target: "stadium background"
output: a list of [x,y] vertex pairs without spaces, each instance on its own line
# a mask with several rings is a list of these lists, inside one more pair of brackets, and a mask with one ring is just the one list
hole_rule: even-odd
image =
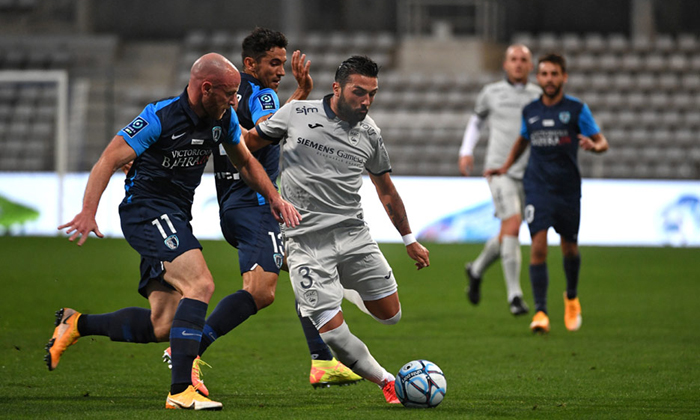
[[[482,84],[499,79],[503,49],[509,42],[525,42],[536,55],[548,51],[562,51],[569,61],[571,77],[566,91],[587,101],[612,146],[602,157],[581,152],[579,160],[585,179],[691,181],[661,185],[675,192],[665,200],[650,200],[642,193],[628,207],[649,209],[650,215],[633,221],[648,226],[654,237],[644,241],[624,232],[585,244],[695,245],[700,243],[700,186],[695,181],[700,175],[700,152],[695,135],[700,126],[700,49],[700,2],[677,0],[579,1],[439,0],[350,0],[334,2],[315,0],[220,1],[178,1],[2,0],[0,6],[0,71],[7,74],[0,85],[0,173],[3,177],[1,232],[45,235],[79,204],[80,182],[64,186],[65,174],[86,174],[112,136],[152,100],[177,94],[186,83],[190,64],[202,53],[217,50],[240,66],[240,41],[256,25],[280,29],[290,37],[290,51],[299,48],[310,57],[315,86],[310,98],[319,98],[329,90],[336,65],[352,53],[368,54],[382,65],[381,92],[372,110],[392,157],[393,176],[458,177],[456,156],[469,114]],[[437,214],[418,228],[451,230],[435,241],[482,241],[498,226],[490,216],[487,230],[460,235],[456,232],[469,216],[480,223],[491,210],[485,183],[479,181],[487,141],[477,144],[474,175],[457,187],[470,193],[448,213]],[[68,81],[64,97],[54,82],[20,82],[16,78],[38,70],[64,74]],[[59,182],[34,179],[34,183],[55,182],[57,196],[33,194],[34,184],[16,176],[37,174],[59,173]],[[282,81],[280,96],[284,101],[295,87],[291,74]],[[629,210],[616,204],[611,218],[624,218]],[[116,210],[108,217],[119,236]],[[605,197],[588,202],[598,208],[606,205]],[[413,207],[414,218],[432,209]],[[379,236],[382,241],[399,240],[390,234]],[[612,194],[630,190],[624,182]],[[582,232],[592,232],[587,221],[582,221]],[[641,191],[652,187],[644,183],[636,185]],[[219,230],[214,222],[206,232]],[[114,194],[119,200],[119,179]],[[435,185],[448,184],[434,178]],[[377,219],[384,221],[379,207]]]
[[[537,53],[559,49],[569,58],[571,75],[568,91],[588,102],[612,146],[604,156],[580,156],[586,184],[619,185],[592,202],[594,195],[584,191],[584,213],[593,214],[612,238],[620,238],[624,227],[641,235],[657,228],[651,221],[633,219],[654,204],[667,211],[668,244],[689,245],[685,232],[700,241],[699,199],[700,153],[696,136],[700,123],[700,2],[689,0],[452,0],[264,0],[260,1],[186,0],[0,0],[0,71],[15,81],[0,82],[0,395],[0,418],[172,418],[161,407],[170,372],[159,361],[164,345],[138,346],[85,338],[69,350],[56,371],[48,373],[42,359],[56,308],[67,304],[91,314],[147,303],[134,292],[139,256],[121,239],[90,240],[80,249],[64,237],[33,236],[41,211],[53,211],[46,233],[77,211],[87,172],[116,131],[131,120],[147,102],[182,91],[191,62],[202,52],[219,51],[240,65],[239,42],[256,24],[282,30],[290,37],[290,50],[301,48],[313,62],[314,99],[329,90],[335,66],[351,53],[367,53],[382,64],[381,91],[371,112],[383,129],[397,180],[419,179],[425,190],[454,184],[446,194],[490,199],[480,174],[486,142],[477,146],[475,177],[458,178],[457,151],[474,99],[484,83],[499,79],[501,55],[508,42],[524,41]],[[400,285],[404,320],[386,329],[351,307],[344,310],[351,326],[389,370],[396,371],[408,360],[428,357],[445,371],[448,383],[447,399],[437,410],[417,412],[387,407],[372,384],[313,392],[307,381],[308,355],[293,311],[293,293],[283,272],[274,304],[237,329],[207,353],[207,384],[236,418],[444,418],[598,418],[698,418],[700,396],[697,314],[699,266],[696,247],[582,247],[581,296],[585,324],[575,335],[565,331],[560,296],[564,283],[559,248],[550,246],[550,313],[553,331],[546,337],[532,336],[527,318],[513,318],[508,312],[498,263],[487,274],[479,307],[470,306],[464,296],[464,261],[479,254],[481,243],[429,244],[432,266],[416,273],[401,244],[382,244]],[[217,283],[215,303],[241,285],[234,251],[223,241],[204,241],[206,259]],[[35,70],[65,72],[68,78],[66,104],[62,110],[55,82],[18,82],[19,75]],[[527,273],[529,249],[524,246],[521,279],[527,302],[532,302]],[[65,111],[65,152],[57,148],[58,117]],[[484,218],[491,210],[477,206],[469,218],[493,228]],[[113,209],[123,193],[117,179],[113,196],[101,204]],[[282,80],[281,99],[294,89],[291,75]],[[413,223],[423,218],[413,200],[407,208]],[[60,195],[70,197],[61,216]],[[446,208],[443,200],[418,198]]]

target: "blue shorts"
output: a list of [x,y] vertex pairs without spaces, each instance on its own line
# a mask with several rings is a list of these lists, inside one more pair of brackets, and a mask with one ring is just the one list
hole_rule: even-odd
[[164,269],[163,262],[170,262],[180,255],[192,249],[203,249],[193,234],[188,215],[177,206],[171,202],[150,199],[132,203],[122,203],[119,208],[122,230],[127,242],[141,255],[139,292],[146,298],[145,288],[152,279],[160,282],[168,287],[172,287],[163,280]]
[[279,224],[274,218],[268,205],[260,206],[228,209],[221,216],[221,227],[224,237],[230,244],[238,249],[240,274],[253,270],[257,264],[265,271],[279,274],[284,258],[284,248]]
[[540,231],[553,227],[558,234],[566,240],[570,242],[577,242],[580,223],[580,197],[570,197],[547,194],[526,194],[525,218],[528,224],[531,236]]

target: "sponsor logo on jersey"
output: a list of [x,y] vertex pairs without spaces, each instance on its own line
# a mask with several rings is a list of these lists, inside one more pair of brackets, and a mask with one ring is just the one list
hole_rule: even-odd
[[187,133],[185,132],[178,134],[173,134],[171,137],[172,140],[175,140],[185,135]]
[[311,125],[313,124],[308,124],[308,127],[312,129],[319,128],[319,127],[323,127],[323,125],[319,123],[314,123],[316,124]]
[[297,144],[299,144],[327,154],[332,154],[336,151],[333,147],[327,146],[322,144],[302,137],[297,137]]
[[222,128],[220,126],[216,126],[212,128],[213,141],[218,142],[221,137],[222,132]]
[[176,168],[184,168],[197,166],[207,163],[209,155],[211,154],[211,150],[207,148],[203,149],[200,148],[196,149],[172,150],[170,156],[163,156],[162,167],[171,169]]
[[542,121],[542,126],[545,127],[552,127],[555,125],[555,121],[551,119],[546,119]]
[[270,94],[263,94],[258,98],[258,102],[259,102],[262,110],[272,110],[276,109],[273,96]]
[[557,145],[570,143],[570,137],[568,131],[564,130],[539,130],[532,133],[530,141],[531,145],[538,147],[557,146]]
[[336,154],[336,155],[352,165],[359,166],[364,166],[366,159],[343,150],[338,150]]
[[362,122],[364,123],[360,123],[360,127],[366,130],[368,136],[373,136],[376,134],[376,130],[371,126],[369,124]]
[[296,107],[295,110],[297,114],[302,114],[307,115],[310,113],[318,113],[318,108],[314,107],[308,107],[304,105],[305,106],[300,107]]
[[559,119],[563,124],[567,124],[570,120],[571,119],[571,115],[569,111],[563,111],[559,113]]
[[131,123],[124,127],[122,131],[127,134],[131,139],[140,131],[149,124],[143,118],[139,116],[139,117],[135,118]]
[[176,234],[175,236],[174,234],[167,237],[164,241],[165,245],[170,249],[173,250],[177,249],[179,245],[179,239]]
[[539,116],[535,116],[530,118],[529,117],[528,122],[529,124],[533,124],[541,119],[540,118]]
[[204,140],[202,139],[192,139],[191,141],[191,145],[202,145],[204,144]]

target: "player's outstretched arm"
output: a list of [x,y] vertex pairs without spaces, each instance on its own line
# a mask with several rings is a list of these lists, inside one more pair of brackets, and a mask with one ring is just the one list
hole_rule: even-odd
[[418,270],[430,266],[429,252],[425,247],[415,240],[411,230],[403,202],[390,177],[389,173],[378,175],[374,175],[370,173],[370,178],[375,186],[378,196],[390,219],[403,238],[409,257],[413,259]]
[[247,185],[267,199],[270,204],[271,210],[273,215],[278,222],[284,223],[289,227],[294,227],[298,225],[301,220],[301,216],[294,206],[282,198],[270,180],[262,165],[255,159],[246,146],[246,142],[240,141],[237,145],[225,144],[224,147],[229,158],[239,171],[240,175]]
[[297,87],[286,103],[288,103],[294,100],[306,100],[313,88],[313,80],[310,75],[310,61],[306,60],[306,55],[301,53],[299,50],[295,50],[292,55],[292,65],[291,63],[292,72],[297,82]]
[[495,169],[488,169],[484,171],[484,176],[487,177],[494,175],[501,175],[505,174],[512,165],[522,154],[526,149],[528,145],[527,140],[523,137],[519,136],[515,142],[507,159],[504,163],[502,167]]
[[608,150],[609,146],[608,141],[602,133],[598,133],[588,137],[581,134],[578,135],[579,142],[579,146],[583,149],[595,153],[602,153]]
[[58,227],[59,231],[67,227],[66,233],[70,235],[70,242],[80,237],[77,244],[81,246],[87,239],[90,232],[94,232],[96,236],[102,238],[103,234],[99,230],[95,218],[101,196],[115,171],[136,158],[136,154],[121,136],[115,136],[102,154],[99,160],[92,168],[85,191],[82,210],[69,222]]

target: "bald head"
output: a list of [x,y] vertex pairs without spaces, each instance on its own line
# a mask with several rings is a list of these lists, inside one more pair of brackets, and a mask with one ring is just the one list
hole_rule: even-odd
[[225,57],[217,53],[208,53],[196,60],[191,69],[190,76],[190,84],[195,84],[204,80],[209,80],[216,84],[219,84],[223,82],[225,78],[235,75],[240,78],[238,71],[234,65]]
[[506,49],[503,67],[510,82],[513,83],[526,83],[528,78],[529,73],[533,70],[532,56],[528,47],[522,44],[513,44]]
[[201,117],[207,116],[214,119],[220,119],[229,107],[236,107],[236,95],[240,82],[240,74],[236,67],[225,57],[217,53],[208,53],[196,60],[191,69],[189,83],[187,89],[191,107]]

